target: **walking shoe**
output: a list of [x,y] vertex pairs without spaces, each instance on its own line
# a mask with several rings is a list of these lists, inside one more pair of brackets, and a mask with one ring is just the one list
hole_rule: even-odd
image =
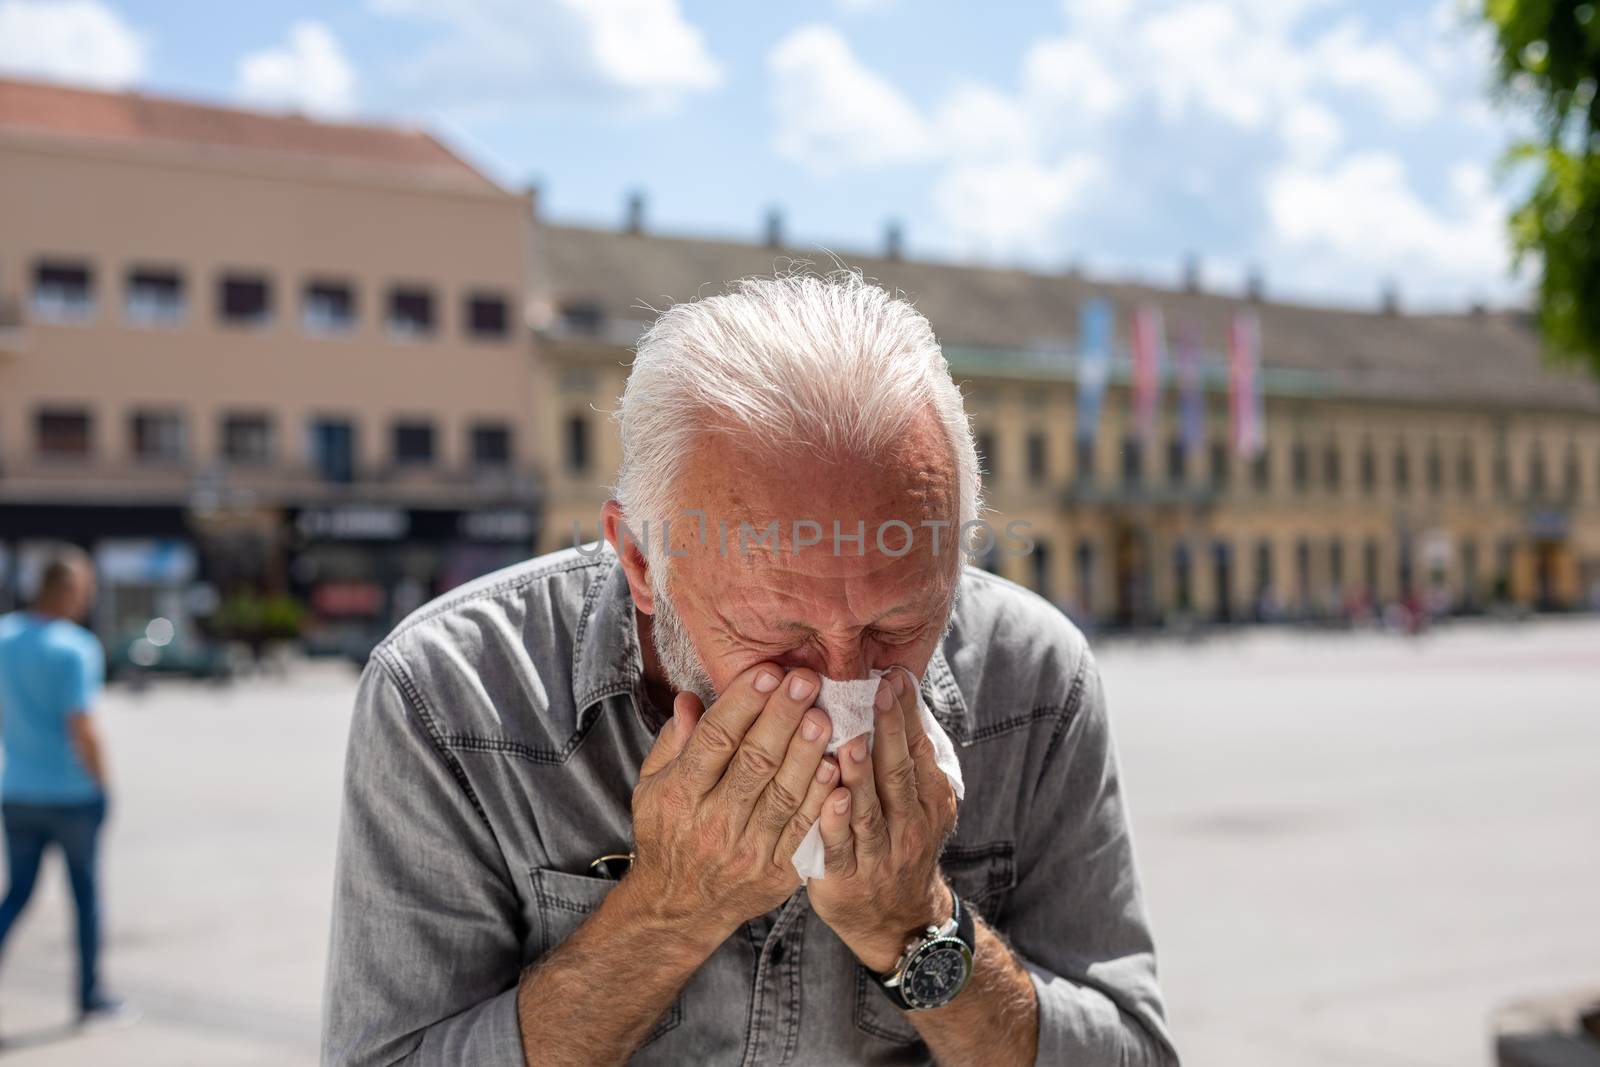
[[142,1016],[142,1012],[121,998],[97,993],[82,1009],[77,1021],[79,1026],[97,1029],[118,1029],[135,1024]]

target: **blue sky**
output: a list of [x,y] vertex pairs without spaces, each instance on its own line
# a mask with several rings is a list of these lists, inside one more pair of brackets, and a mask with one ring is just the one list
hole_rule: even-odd
[[1209,286],[1235,290],[1257,268],[1272,295],[1368,306],[1391,278],[1410,307],[1517,302],[1525,287],[1510,276],[1502,223],[1508,193],[1494,175],[1514,121],[1487,101],[1488,41],[1452,0],[1106,0],[989,4],[903,0],[827,0],[781,5],[698,0],[349,0],[343,3],[222,4],[185,0],[0,0],[0,69],[116,88],[130,86],[329,116],[416,121],[432,127],[511,186],[538,180],[551,217],[614,225],[628,189],[647,191],[650,226],[673,232],[755,236],[768,206],[781,206],[794,243],[843,251],[878,246],[886,219],[903,220],[910,254],[1173,281],[1185,253],[1199,254]]

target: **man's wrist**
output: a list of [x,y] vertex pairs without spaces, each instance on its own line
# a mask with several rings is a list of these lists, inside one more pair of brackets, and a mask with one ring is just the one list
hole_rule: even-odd
[[731,933],[699,916],[677,912],[664,905],[663,898],[635,873],[629,873],[606,898],[605,905],[631,926],[631,932],[650,952],[669,955],[674,961],[696,967],[710,957]]
[[925,933],[929,926],[940,926],[951,918],[954,906],[953,895],[942,877],[937,877],[927,896],[929,903],[914,916],[900,918],[878,931],[847,943],[864,967],[879,975],[884,975],[891,971],[905,952],[907,944]]

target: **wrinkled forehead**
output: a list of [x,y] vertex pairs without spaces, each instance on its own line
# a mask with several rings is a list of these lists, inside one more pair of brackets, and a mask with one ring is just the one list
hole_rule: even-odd
[[827,599],[831,595],[861,599],[902,596],[907,587],[932,584],[942,594],[960,567],[956,539],[959,516],[957,471],[948,445],[932,419],[915,422],[875,455],[829,454],[806,448],[766,448],[735,433],[707,433],[687,459],[677,489],[678,509],[666,531],[674,582],[757,583],[781,595],[786,584],[797,594]]

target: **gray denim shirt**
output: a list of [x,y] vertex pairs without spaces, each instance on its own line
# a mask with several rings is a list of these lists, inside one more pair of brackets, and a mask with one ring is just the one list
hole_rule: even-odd
[[[615,883],[588,874],[592,859],[630,848],[630,802],[638,767],[653,742],[633,607],[621,568],[610,549],[588,555],[569,549],[494,573],[417,610],[376,649],[360,683],[347,753],[322,1038],[324,1065],[521,1065],[516,989],[520,973],[581,925]],[[924,674],[924,697],[958,747],[967,792],[941,865],[958,893],[1010,941],[1032,974],[1039,1002],[1039,1064],[1174,1065],[1098,674],[1081,633],[1045,600],[971,567],[964,574],[952,628]],[[633,1064],[927,1064],[931,1057],[912,1026],[808,904],[802,889],[777,911],[743,925],[695,974],[636,1051]]]

